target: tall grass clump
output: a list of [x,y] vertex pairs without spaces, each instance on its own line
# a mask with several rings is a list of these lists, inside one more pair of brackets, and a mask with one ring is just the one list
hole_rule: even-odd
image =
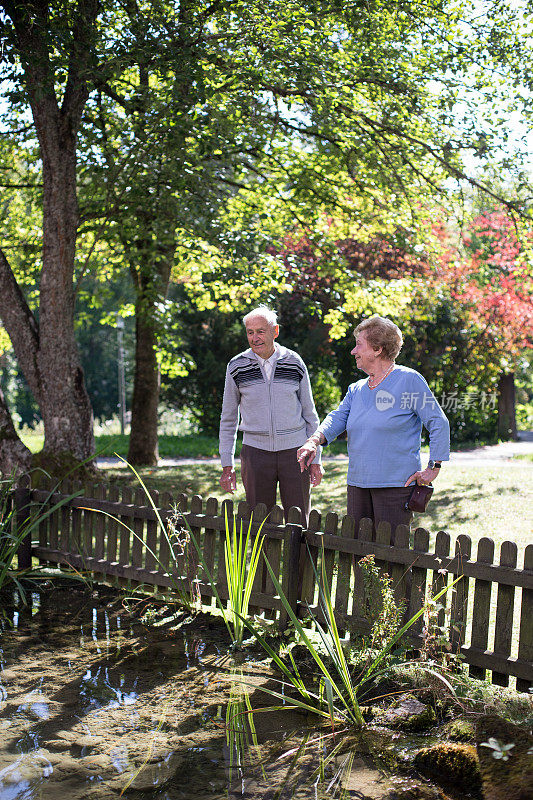
[[251,625],[247,619],[248,615],[250,598],[259,563],[264,537],[261,532],[266,520],[262,521],[256,535],[252,538],[252,519],[249,520],[247,530],[244,530],[243,520],[238,518],[234,511],[231,525],[225,505],[225,527],[224,556],[228,593],[228,603],[221,599],[214,579],[204,558],[199,544],[189,528],[190,534],[211,587],[234,646],[239,647],[243,644],[244,631]]
[[17,518],[17,512],[14,501],[14,493],[17,486],[17,479],[14,475],[0,482],[0,591],[11,585],[17,589],[22,603],[26,606],[26,593],[23,581],[35,581],[43,570],[33,568],[22,570],[17,569],[14,564],[18,551],[26,537],[31,535],[43,521],[73,498],[79,495],[81,491],[64,498],[44,511],[42,509],[47,505],[48,499],[53,495],[53,489],[49,494],[48,498],[42,505],[26,508],[26,519],[21,523]]
[[[349,663],[345,646],[341,640],[332,601],[330,588],[325,570],[324,548],[322,546],[321,573],[320,579],[314,566],[315,574],[319,588],[319,600],[325,624],[321,624],[318,618],[309,609],[309,614],[318,634],[318,645],[312,638],[294,612],[279,582],[266,557],[265,561],[273,583],[283,606],[292,623],[297,638],[304,644],[315,663],[319,686],[316,691],[309,689],[302,679],[297,666],[289,651],[291,665],[287,664],[262,636],[256,633],[250,624],[250,629],[260,644],[271,657],[283,676],[281,692],[261,686],[261,690],[284,703],[282,707],[299,709],[316,714],[330,723],[332,727],[339,725],[362,727],[364,722],[359,700],[371,683],[379,677],[385,677],[389,668],[384,660],[409,629],[425,612],[424,606],[382,644],[381,648],[363,668],[355,670]],[[436,601],[449,589],[445,586],[432,600]],[[452,693],[453,689],[445,679],[441,678]],[[452,584],[458,583],[459,577]]]

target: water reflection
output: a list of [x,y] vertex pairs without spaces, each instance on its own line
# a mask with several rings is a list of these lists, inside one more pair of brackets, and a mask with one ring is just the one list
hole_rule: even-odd
[[[107,666],[101,666],[94,669],[88,668],[82,679],[80,690],[80,696],[82,700],[82,706],[85,713],[96,708],[108,707],[113,708],[132,705],[137,701],[138,695],[134,690],[125,692],[123,688],[126,680],[124,675],[119,676],[119,686],[113,686]],[[138,680],[134,679],[134,686]]]

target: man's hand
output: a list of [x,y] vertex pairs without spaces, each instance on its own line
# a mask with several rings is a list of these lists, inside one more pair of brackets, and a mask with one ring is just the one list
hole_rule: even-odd
[[222,474],[220,478],[220,486],[224,491],[233,493],[236,488],[236,473],[234,468],[230,466],[225,466],[227,467],[223,467]]
[[433,482],[439,474],[440,470],[439,468],[432,468],[427,467],[425,470],[416,472],[408,478],[404,486],[407,487],[414,479],[418,485],[426,485]]
[[312,463],[309,467],[310,480],[311,486],[316,487],[321,483],[322,478],[324,471],[321,464],[316,463]]

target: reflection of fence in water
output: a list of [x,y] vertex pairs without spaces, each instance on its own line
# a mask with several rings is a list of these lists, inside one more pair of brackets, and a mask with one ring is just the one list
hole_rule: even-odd
[[[311,511],[308,528],[302,531],[298,509],[291,509],[287,525],[283,520],[283,512],[276,506],[263,529],[266,555],[296,613],[305,618],[309,606],[320,620],[316,579],[323,546],[324,570],[332,589],[332,599],[340,628],[365,634],[370,626],[363,613],[364,591],[359,559],[372,554],[380,570],[390,574],[397,600],[405,599],[407,619],[420,609],[428,597],[451,583],[454,575],[462,574],[465,578],[447,591],[436,621],[446,629],[452,650],[463,654],[472,676],[482,678],[490,669],[492,682],[505,687],[515,675],[518,689],[526,692],[533,683],[533,544],[525,547],[523,567],[517,569],[518,555],[516,543],[503,542],[498,565],[494,563],[494,541],[484,538],[479,541],[475,561],[469,536],[458,536],[451,554],[449,534],[438,532],[433,550],[429,550],[430,533],[421,527],[412,532],[400,525],[392,538],[389,524],[381,523],[375,532],[369,520],[363,520],[356,532],[354,519]],[[165,593],[178,583],[186,593],[194,586],[206,607],[214,605],[213,591],[205,577],[195,548],[181,538],[177,507],[192,529],[221,598],[228,599],[224,557],[225,520],[224,505],[231,525],[234,503],[225,500],[220,509],[217,499],[193,497],[189,503],[187,496],[150,493],[163,521],[175,531],[176,539],[159,535],[157,516],[142,490],[70,483],[52,494],[45,488],[16,490],[19,520],[30,503],[52,503],[83,488],[83,496],[75,497],[39,524],[38,541],[33,543],[32,552],[41,562],[66,565],[93,573],[95,577]],[[257,573],[250,602],[251,609],[286,625],[286,617],[264,562]],[[420,641],[423,622],[421,617],[410,632],[413,645]],[[252,512],[256,528],[267,513],[263,505]],[[238,503],[237,515],[249,519],[247,503]]]

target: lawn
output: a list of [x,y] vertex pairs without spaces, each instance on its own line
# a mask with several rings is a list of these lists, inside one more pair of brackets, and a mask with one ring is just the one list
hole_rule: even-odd
[[[447,531],[453,538],[460,534],[468,534],[474,542],[485,536],[493,539],[497,545],[506,540],[515,541],[521,550],[532,542],[533,514],[533,467],[526,462],[512,463],[494,467],[447,463],[435,484],[435,492],[426,514],[416,515],[415,525],[426,528],[433,533],[439,530]],[[140,474],[148,487],[173,494],[184,493],[190,497],[197,494],[204,498],[214,496],[221,500],[224,496],[218,484],[220,469],[218,462],[207,461],[199,464],[171,467],[161,467],[141,470]],[[320,487],[313,489],[312,506],[323,513],[334,511],[341,515],[345,513],[346,474],[347,460],[339,458],[325,461],[326,474]],[[107,479],[134,486],[138,485],[135,476],[126,468],[105,468]],[[237,465],[238,489],[233,496],[236,501],[245,499]]]

